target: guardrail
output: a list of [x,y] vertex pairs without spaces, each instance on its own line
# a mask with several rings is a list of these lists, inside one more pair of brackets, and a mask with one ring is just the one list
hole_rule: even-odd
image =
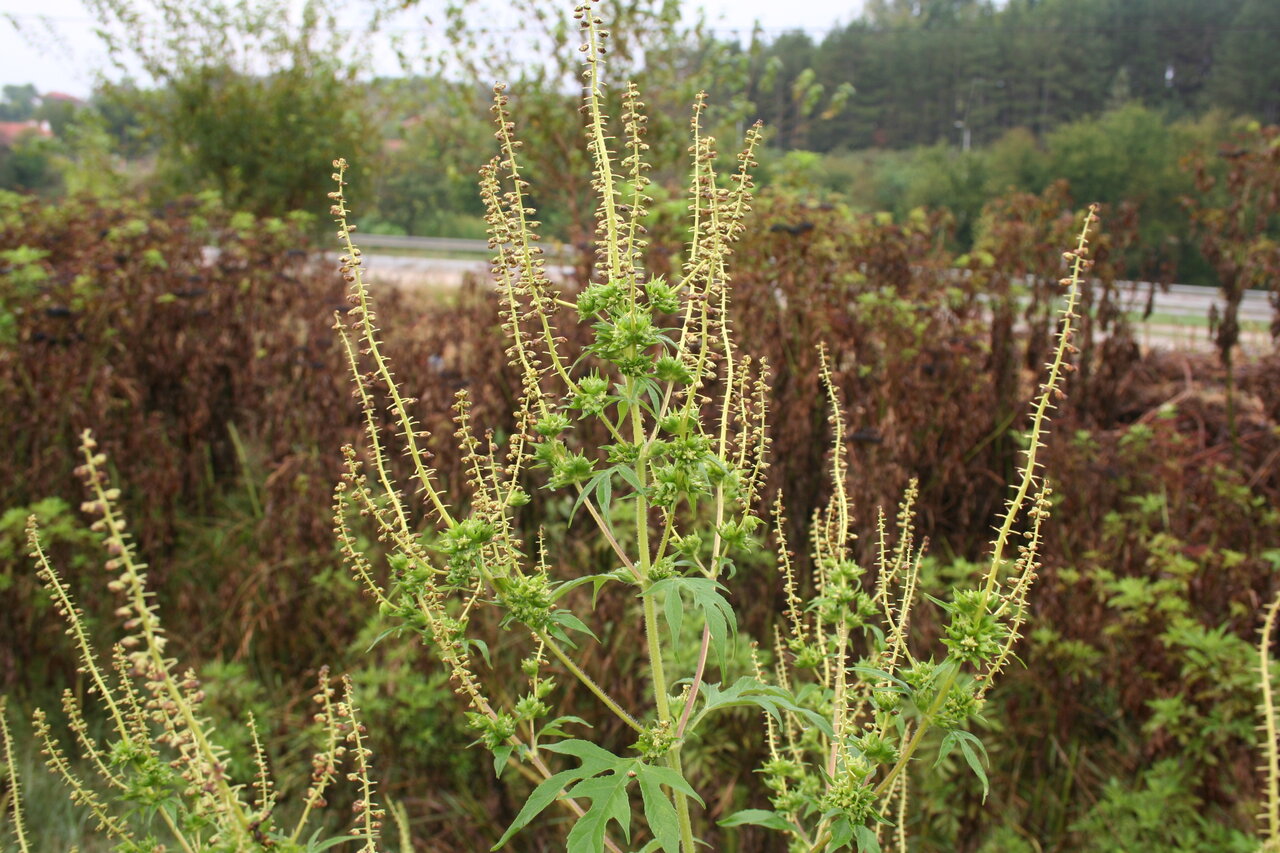
[[[477,255],[486,258],[493,254],[487,240],[479,239],[372,234],[362,234],[358,238],[359,245],[365,250],[382,249]],[[1192,318],[1205,318],[1210,304],[1222,305],[1221,294],[1214,288],[1195,285],[1174,284],[1157,290],[1153,311],[1158,314]],[[1243,322],[1267,324],[1271,321],[1272,309],[1266,292],[1250,291],[1245,294],[1240,308],[1239,319]],[[1144,290],[1151,286],[1143,282],[1118,282],[1118,286],[1130,296],[1134,308],[1145,302]],[[564,259],[570,254],[570,248],[560,243],[541,242],[534,244],[549,259]]]
[[[363,249],[375,248],[490,255],[494,252],[485,239],[478,239],[371,234],[361,233],[356,240]],[[565,247],[561,244],[540,242],[532,245],[537,248],[541,249],[546,256],[557,256],[565,253]]]
[[[1211,305],[1222,311],[1223,297],[1219,289],[1198,285],[1172,284],[1165,288],[1157,286],[1151,313],[1174,317],[1205,318]],[[1238,318],[1241,322],[1269,324],[1272,316],[1272,307],[1265,291],[1249,291],[1244,294],[1239,310]],[[1129,306],[1131,311],[1139,311],[1145,308],[1150,283],[1121,281],[1116,284],[1132,301]]]

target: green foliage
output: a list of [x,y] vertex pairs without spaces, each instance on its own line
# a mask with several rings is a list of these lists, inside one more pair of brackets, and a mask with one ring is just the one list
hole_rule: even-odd
[[[605,849],[605,837],[611,823],[615,823],[630,843],[632,814],[628,792],[633,782],[639,787],[646,822],[656,844],[647,848],[676,853],[681,850],[678,815],[662,786],[701,801],[685,779],[677,771],[636,759],[620,758],[588,741],[566,739],[541,747],[548,751],[579,758],[580,766],[550,776],[533,791],[515,819],[493,849],[500,847],[562,795],[590,801],[591,805],[577,820],[566,841],[566,849],[572,853],[588,853]],[[658,750],[658,758],[667,750]]]
[[17,575],[23,571],[27,558],[26,531],[27,519],[34,517],[42,528],[46,547],[69,552],[68,562],[73,569],[79,571],[92,561],[97,551],[97,537],[84,526],[71,507],[62,498],[50,497],[27,506],[11,507],[0,516],[0,591],[8,590],[15,584]]
[[11,122],[27,121],[33,118],[37,109],[38,92],[35,86],[31,84],[20,85],[12,84],[5,84],[1,90],[4,98],[0,103],[0,121]]
[[26,193],[52,194],[62,186],[55,163],[61,147],[56,140],[31,132],[20,136],[12,146],[0,147],[0,188]]
[[345,71],[328,61],[315,59],[266,76],[256,76],[224,66],[190,68],[175,75],[152,121],[164,141],[161,179],[179,193],[214,187],[229,206],[263,215],[277,215],[304,208],[324,192],[323,170],[333,150],[346,150],[366,164],[372,154],[359,92],[344,78]]
[[44,262],[49,252],[26,245],[0,251],[0,325],[0,344],[13,345],[17,340],[23,312],[29,310],[40,290],[40,285],[48,279],[48,272]]
[[[1266,796],[1256,757],[1275,738],[1268,732],[1259,736],[1257,603],[1273,590],[1268,548],[1280,524],[1270,483],[1252,476],[1254,462],[1232,454],[1221,391],[1188,393],[1175,404],[1153,406],[1136,424],[1078,434],[1050,451],[1063,473],[1061,510],[1073,514],[1061,551],[1046,561],[1043,610],[1022,654],[1033,676],[1016,671],[992,695],[986,715],[1002,732],[984,737],[991,759],[992,795],[1010,833],[1075,849],[1256,850],[1255,801]],[[943,849],[963,836],[979,811],[978,799],[956,778],[944,785],[934,778],[916,799],[948,797],[953,809],[926,816],[920,835],[927,847]],[[1055,742],[1044,754],[1033,756],[1018,747],[1034,730]],[[1002,805],[999,778],[1038,779]],[[998,831],[988,832],[988,849],[1003,849]],[[1093,480],[1081,473],[1104,471],[1107,477]],[[1208,437],[1199,430],[1209,422],[1215,426]],[[928,583],[950,584],[947,574]]]
[[[105,723],[103,733],[92,733],[81,701],[69,690],[63,694],[62,708],[80,760],[73,763],[43,709],[33,712],[32,724],[47,766],[68,786],[70,799],[93,815],[99,833],[122,851],[153,850],[166,839],[185,850],[236,851],[283,850],[296,852],[322,850],[349,840],[362,842],[362,850],[374,852],[382,810],[372,801],[364,729],[353,706],[351,681],[345,680],[343,697],[337,700],[326,670],[321,673],[315,720],[325,735],[312,761],[312,775],[298,822],[289,830],[275,813],[277,798],[254,715],[248,712],[246,742],[242,742],[239,759],[257,769],[250,785],[232,780],[238,755],[217,736],[209,712],[210,698],[192,669],[183,670],[165,650],[170,641],[159,619],[153,593],[148,588],[148,566],[141,561],[119,505],[120,491],[110,485],[105,456],[88,430],[82,435],[80,475],[89,497],[81,509],[96,518],[90,527],[107,555],[108,590],[120,600],[115,615],[122,620],[123,636],[111,648],[110,665],[101,660],[65,579],[50,563],[35,514],[26,523],[27,548],[50,600],[75,648],[79,672],[89,685]],[[338,767],[349,752],[351,763],[348,779],[358,784],[353,833],[324,842],[318,829],[302,842],[312,812],[324,805],[327,789],[337,780]],[[14,796],[9,808],[19,851],[28,852],[29,844],[4,697],[0,697],[1,748]],[[233,691],[239,676],[225,670],[218,674],[222,693]]]
[[[96,0],[89,4],[102,24],[97,30],[118,66],[141,65],[162,88],[156,96],[119,87],[112,92],[117,101],[133,96],[130,106],[145,118],[146,130],[160,150],[159,179],[172,194],[217,189],[228,206],[262,215],[278,215],[308,207],[324,193],[324,170],[334,151],[341,149],[367,169],[375,153],[367,95],[354,81],[357,58],[348,33],[339,26],[337,12],[310,2],[297,10],[278,0],[243,3],[205,3],[195,6],[127,0]],[[338,57],[352,57],[353,64],[343,64]]]
[[1203,804],[1192,791],[1187,772],[1178,759],[1167,759],[1155,763],[1141,774],[1141,781],[1131,787],[1114,778],[1107,783],[1102,798],[1073,828],[1084,840],[1080,850],[1090,853],[1116,853],[1138,849],[1162,853],[1250,853],[1257,850],[1257,842],[1243,833],[1205,818]]
[[[366,462],[350,447],[338,497],[372,518],[391,551],[387,581],[340,511],[335,519],[347,564],[383,610],[427,643],[448,669],[498,773],[508,764],[538,783],[498,846],[557,801],[576,817],[566,843],[573,850],[618,849],[611,832],[631,843],[630,782],[637,779],[653,849],[693,851],[698,834],[689,799],[701,801],[686,771],[682,752],[711,711],[754,703],[765,711],[774,825],[811,850],[876,849],[891,802],[905,803],[908,769],[928,730],[941,730],[940,758],[956,749],[986,787],[982,744],[964,727],[977,717],[989,685],[1010,660],[1025,614],[1049,497],[1035,461],[1064,372],[1093,211],[1072,251],[1066,307],[1042,392],[1033,405],[1027,448],[982,576],[944,606],[950,654],[939,661],[917,657],[907,646],[922,549],[914,542],[914,485],[900,511],[892,545],[881,518],[874,582],[863,584],[849,502],[842,408],[825,350],[819,367],[834,431],[830,498],[815,515],[810,555],[812,599],[803,604],[779,502],[773,513],[788,604],[788,628],[778,629],[774,685],[757,659],[755,675],[725,688],[738,620],[729,596],[738,561],[755,547],[765,463],[767,398],[762,369],[737,353],[726,285],[730,249],[744,227],[758,130],[751,131],[733,175],[718,179],[714,141],[703,133],[704,100],[694,103],[690,206],[693,222],[687,259],[670,281],[643,272],[641,226],[648,205],[645,124],[637,87],[627,86],[615,153],[603,93],[604,22],[589,2],[575,10],[585,34],[586,132],[596,203],[595,272],[575,303],[563,298],[546,277],[524,175],[538,172],[519,156],[504,86],[495,87],[494,108],[500,152],[482,172],[481,184],[511,364],[522,388],[511,435],[477,434],[468,391],[458,392],[455,432],[466,471],[466,497],[449,499],[423,449],[429,437],[415,422],[381,342],[346,202],[346,160],[335,160],[333,206],[353,310],[338,326],[366,421]],[[564,592],[590,581],[593,612],[602,593],[622,605],[648,652],[648,701],[628,709],[579,662],[602,633]],[[545,525],[527,548],[512,510],[535,487],[573,499],[569,522],[585,507],[617,570],[557,579],[569,561],[549,555]],[[540,724],[553,692],[542,672],[549,654],[598,700],[593,724],[634,730],[639,760]],[[489,666],[489,644],[472,635],[484,605],[497,609],[499,626],[522,637],[529,691],[521,698],[487,681],[476,654]],[[701,640],[693,670],[675,679],[687,610],[701,618]],[[573,307],[590,332],[579,353],[567,348],[558,311]],[[424,536],[411,525],[410,490],[419,494],[436,533]],[[410,459],[411,490],[392,474],[393,447]],[[378,418],[383,395],[396,423],[388,438]],[[554,754],[576,757],[580,766],[555,772]],[[891,293],[870,294],[893,310],[907,310]]]
[[[597,195],[576,184],[582,214],[598,207],[598,254],[578,291],[546,283],[532,242],[536,187],[558,175],[517,156],[498,95],[500,157],[488,172],[481,206],[497,244],[500,301],[492,308],[439,307],[406,344],[392,333],[385,350],[359,283],[348,341],[369,448],[349,456],[336,525],[356,581],[337,573],[326,543],[295,546],[277,533],[312,521],[321,446],[348,428],[296,303],[274,303],[253,272],[274,272],[254,238],[280,248],[292,237],[286,223],[194,205],[180,227],[133,210],[39,214],[0,197],[7,234],[28,217],[38,233],[10,241],[51,255],[8,265],[36,277],[37,307],[71,308],[77,333],[43,339],[63,316],[23,310],[10,351],[41,396],[86,406],[23,423],[32,436],[72,419],[146,408],[186,430],[188,455],[172,454],[161,429],[142,419],[115,434],[129,457],[162,459],[167,478],[209,479],[205,490],[140,489],[159,508],[184,495],[167,585],[195,645],[229,647],[239,659],[200,667],[206,713],[220,721],[248,705],[258,720],[292,686],[258,665],[283,649],[263,613],[282,617],[315,655],[373,648],[355,682],[372,738],[398,747],[403,758],[383,778],[432,799],[418,832],[443,849],[478,849],[500,838],[491,816],[517,814],[515,847],[555,845],[562,809],[573,847],[687,848],[694,833],[720,849],[766,849],[765,830],[809,848],[876,850],[912,836],[918,849],[1021,850],[1026,838],[1075,849],[1235,849],[1244,843],[1248,801],[1253,688],[1250,602],[1268,593],[1272,440],[1257,412],[1274,405],[1263,371],[1253,377],[1238,465],[1213,445],[1191,449],[1173,440],[1167,420],[1198,421],[1201,436],[1219,432],[1214,408],[1137,410],[1152,373],[1126,373],[1123,326],[1072,382],[1086,404],[1065,409],[1071,441],[1051,446],[1051,470],[1074,471],[1061,501],[1049,497],[1029,460],[1021,516],[989,564],[950,559],[953,550],[971,557],[1020,448],[1035,453],[1040,432],[1016,413],[1029,380],[1021,365],[1054,360],[1049,292],[1071,217],[1058,190],[980,208],[983,189],[999,181],[1047,181],[1049,158],[1126,158],[1097,128],[1136,138],[1160,123],[1131,104],[1070,131],[1042,152],[1026,133],[1002,139],[997,156],[931,149],[916,164],[972,210],[953,219],[914,208],[860,218],[840,204],[815,154],[786,156],[772,175],[780,197],[811,192],[825,208],[774,197],[755,221],[741,217],[748,166],[728,177],[699,123],[690,212],[644,181],[638,93],[590,92],[598,106],[616,95],[622,119],[589,118]],[[172,343],[226,331],[229,400],[270,391],[271,413],[229,429],[218,418],[227,400],[175,399],[184,370],[203,377],[205,361]],[[924,473],[919,515],[946,558],[925,560],[912,516],[869,533],[847,519],[849,503],[895,490],[912,468]],[[221,243],[218,314],[191,316],[179,277],[199,268],[162,240],[170,227]],[[979,20],[961,3],[873,8],[876,21],[935,34]],[[107,358],[120,382],[110,394],[45,392],[49,382]],[[414,183],[414,153],[401,164],[405,198],[452,203],[462,170]],[[838,446],[857,461],[858,478],[814,450],[826,393]],[[72,556],[92,542],[60,503],[40,504]],[[1032,574],[1050,579],[1030,645],[1016,646]],[[462,744],[482,743],[517,805],[486,787]],[[813,118],[821,83],[801,66],[781,87]],[[1050,506],[1067,518],[1060,548],[1036,559],[1038,523]],[[248,730],[218,736],[234,767],[259,752]],[[737,227],[748,229],[733,276],[736,304],[725,296],[728,248]],[[953,260],[943,241],[951,225],[974,232],[974,250]],[[1103,239],[1091,298],[1105,292],[1116,266]],[[346,599],[358,580],[383,611],[374,621]],[[643,225],[681,248],[643,258]],[[1138,73],[1109,80],[1114,101],[1144,85]],[[72,256],[76,233],[102,234],[101,250]],[[894,180],[927,194],[906,153]],[[781,483],[798,523],[766,510]],[[812,341],[834,340],[824,388]],[[800,529],[812,552],[790,559],[783,537]],[[1132,160],[1135,185],[1175,179]],[[771,635],[776,600],[789,611],[776,643],[746,641]],[[1016,651],[1033,665],[1034,681],[1005,666]],[[344,272],[358,279],[363,261],[348,241]],[[86,139],[83,172],[91,173],[102,137]],[[990,676],[1003,667],[1011,693],[989,692]],[[164,788],[153,775],[138,795],[156,803]],[[736,354],[768,351],[774,373]],[[461,453],[423,433],[460,434]],[[445,406],[459,386],[467,390],[450,424]],[[705,796],[724,833],[694,806]],[[202,632],[201,606],[224,617]],[[312,409],[335,431],[315,437]],[[729,775],[759,763],[755,782]],[[281,801],[301,785],[280,776]],[[427,639],[425,657],[399,635]],[[766,432],[766,407],[785,428]],[[511,349],[492,343],[501,321]],[[319,650],[304,627],[331,638]],[[569,100],[549,86],[548,106]],[[147,351],[145,370],[125,356]],[[454,714],[455,690],[471,711]]]

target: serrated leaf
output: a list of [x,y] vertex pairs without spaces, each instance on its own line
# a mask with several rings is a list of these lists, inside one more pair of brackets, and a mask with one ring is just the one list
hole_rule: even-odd
[[686,795],[705,807],[705,803],[684,777],[674,769],[658,765],[641,764],[636,769],[638,777],[654,779],[658,782]]
[[561,716],[549,721],[539,730],[538,734],[540,738],[549,736],[560,737],[568,737],[567,733],[560,727],[564,724],[573,723],[582,725],[588,728],[593,727],[590,723],[580,717],[571,715]]
[[959,745],[966,762],[980,780],[983,786],[983,798],[984,804],[989,792],[989,781],[983,763],[989,760],[985,748],[980,739],[971,733],[966,731],[957,730],[953,733],[958,736]]
[[944,760],[954,747],[958,745],[966,762],[981,782],[983,786],[983,796],[984,802],[989,793],[989,781],[982,761],[988,759],[985,747],[977,737],[969,732],[961,730],[954,730],[947,733],[940,746],[938,758],[934,765],[935,767]]
[[542,746],[542,749],[579,758],[583,763],[584,768],[592,768],[583,776],[595,775],[619,763],[625,763],[634,761],[634,759],[624,759],[590,742],[579,739],[572,739]]
[[566,610],[559,610],[552,613],[551,618],[554,623],[563,627],[586,634],[599,643],[599,639],[589,627],[579,618],[571,612]]
[[703,577],[670,577],[655,583],[641,594],[646,596],[664,593],[669,597],[665,609],[668,623],[675,635],[679,621],[674,619],[673,604],[669,599],[674,596],[680,604],[686,597],[693,606],[701,612],[710,635],[712,651],[716,654],[717,665],[724,672],[731,638],[736,640],[737,628],[736,614],[727,599],[719,592],[726,587],[712,579]]
[[403,625],[395,625],[380,632],[372,641],[366,650],[366,654],[372,650],[387,637],[394,633],[398,634],[403,629]]
[[853,835],[856,840],[858,853],[881,853],[881,847],[874,831],[864,825],[860,825],[854,828]]
[[678,816],[675,807],[669,798],[662,792],[660,783],[649,774],[642,774],[638,780],[642,796],[644,816],[659,848],[667,853],[680,853],[680,836]]
[[671,635],[673,647],[679,647],[683,616],[683,604],[677,591],[673,588],[667,593],[664,603],[664,613]]
[[[589,499],[601,480],[609,480],[613,469],[598,473],[589,480],[586,485],[581,487],[569,514],[567,522],[571,524],[579,508]],[[607,510],[607,506],[601,516],[608,525]]]
[[841,817],[832,824],[830,831],[830,838],[824,850],[838,850],[851,846],[855,834],[854,829],[847,817]]
[[493,750],[494,771],[497,778],[501,778],[502,772],[505,768],[507,761],[514,750],[514,746],[509,744],[505,744],[498,747]]
[[753,705],[759,707],[780,722],[782,710],[802,717],[828,737],[835,737],[830,721],[810,709],[800,706],[791,692],[777,685],[768,685],[751,676],[743,676],[728,688],[722,689],[719,684],[704,683],[701,688],[705,704],[693,721],[695,726],[707,714],[715,709]]
[[586,575],[559,583],[554,587],[551,597],[552,602],[557,601],[569,592],[588,583],[592,583],[594,587],[593,592],[593,609],[600,589],[609,582],[621,580],[615,572]]
[[859,665],[852,668],[855,673],[876,681],[889,681],[893,690],[904,695],[910,695],[911,687],[906,682],[886,671],[868,666]]
[[635,470],[629,466],[619,465],[614,469],[622,479],[639,492],[645,491]]
[[514,835],[545,809],[558,797],[565,786],[584,777],[584,766],[554,774],[545,780],[535,788],[514,820],[491,850],[498,850]]
[[605,476],[600,477],[595,489],[597,503],[601,509],[601,515],[606,527],[611,527],[609,517],[609,511],[612,504],[612,475],[615,469],[611,469],[605,472]]
[[[579,782],[566,792],[568,796],[575,798],[588,798],[592,804],[583,816],[576,822],[567,839],[568,853],[598,853],[603,850],[605,834],[610,823],[615,821],[620,826],[626,839],[630,841],[631,810],[627,790],[632,781],[625,764],[601,776],[592,777]],[[628,764],[639,764],[635,759]]]
[[719,821],[718,825],[725,827],[731,827],[743,825],[756,825],[782,832],[791,832],[795,829],[785,818],[773,811],[758,809],[745,809],[737,812]]

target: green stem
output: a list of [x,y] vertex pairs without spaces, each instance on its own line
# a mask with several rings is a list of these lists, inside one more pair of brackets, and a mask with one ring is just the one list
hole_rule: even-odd
[[874,793],[876,800],[891,787],[897,777],[907,766],[914,753],[918,748],[924,735],[931,727],[932,720],[941,709],[950,690],[958,678],[959,668],[955,666],[939,687],[937,695],[923,716],[918,727],[892,769],[876,787]]
[[[651,557],[649,548],[648,505],[643,493],[646,477],[647,459],[643,450],[636,464],[637,479],[640,485],[636,499],[637,547],[639,554],[645,634],[647,638],[652,682],[659,721],[671,724],[672,718],[662,654],[662,648],[655,596],[643,595],[653,585],[650,579]],[[681,836],[682,853],[697,853],[687,795],[673,789],[673,798],[677,813]],[[637,445],[644,446],[646,436],[639,406],[632,406],[631,413],[633,439]],[[679,742],[677,742],[666,757],[669,767],[683,776]]]
[[629,714],[614,700],[557,645],[545,632],[538,632],[537,636],[563,665],[607,707],[626,724],[637,732],[643,732],[643,726]]
[[811,848],[811,853],[820,853],[825,847],[831,838],[831,834],[830,830],[824,830],[822,834],[816,839]]

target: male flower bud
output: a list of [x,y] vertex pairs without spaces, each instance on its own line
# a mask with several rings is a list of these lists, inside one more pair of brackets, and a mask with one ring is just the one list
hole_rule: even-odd
[[559,488],[588,479],[594,472],[594,465],[590,459],[579,453],[562,456],[551,463],[551,476],[548,484],[549,488]]
[[689,368],[679,359],[673,356],[662,356],[655,362],[655,376],[660,381],[687,384],[692,381],[693,375]]
[[895,763],[898,758],[898,749],[894,744],[877,732],[868,732],[854,740],[854,745],[863,755],[867,760],[875,764],[886,765]]
[[534,425],[534,430],[544,437],[551,438],[568,428],[570,423],[567,417],[559,413],[549,413]]
[[975,664],[998,655],[1008,635],[1007,627],[990,613],[987,604],[987,598],[981,590],[963,590],[956,593],[952,603],[942,605],[951,617],[946,629],[943,641],[953,656],[968,663]]
[[649,299],[649,304],[653,311],[660,314],[674,314],[680,309],[680,300],[674,289],[662,279],[658,278],[649,283],[645,288]]

